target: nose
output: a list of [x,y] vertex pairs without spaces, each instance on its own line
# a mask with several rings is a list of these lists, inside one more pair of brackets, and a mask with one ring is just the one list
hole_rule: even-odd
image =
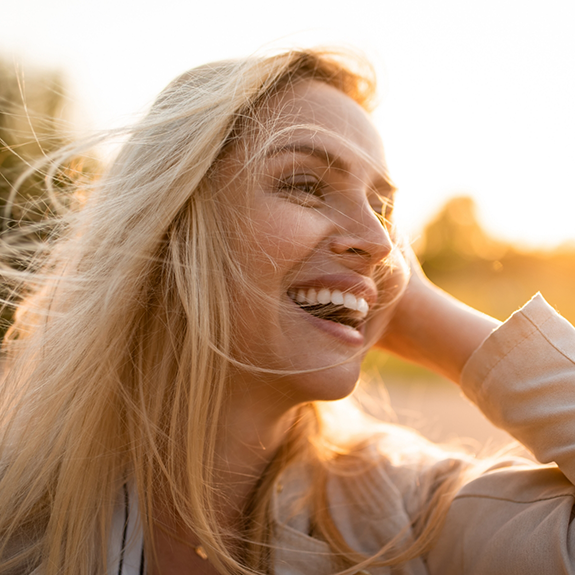
[[329,243],[329,248],[331,252],[352,262],[359,262],[370,265],[378,264],[388,256],[393,248],[393,244],[388,227],[374,212],[366,200],[352,211],[340,214],[337,224],[337,228],[331,237]]

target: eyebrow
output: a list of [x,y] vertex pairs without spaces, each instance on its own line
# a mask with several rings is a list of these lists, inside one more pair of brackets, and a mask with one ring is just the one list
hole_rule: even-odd
[[[351,166],[339,156],[332,154],[323,148],[318,148],[308,144],[295,142],[272,148],[266,152],[265,157],[269,158],[288,153],[297,153],[317,158],[322,161],[329,167],[351,173]],[[391,194],[395,193],[397,189],[386,174],[379,174],[374,182],[374,186],[378,189],[382,189]]]

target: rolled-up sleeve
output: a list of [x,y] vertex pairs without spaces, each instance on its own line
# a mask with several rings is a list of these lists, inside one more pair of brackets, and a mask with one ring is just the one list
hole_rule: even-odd
[[575,574],[575,534],[573,526],[575,467],[575,329],[550,306],[538,295],[489,336],[467,362],[462,375],[462,389],[482,410],[494,424],[508,431],[531,451],[540,462],[555,464],[547,467],[523,465],[500,466],[484,473],[463,487],[451,505],[440,539],[427,558],[430,573],[440,575]]

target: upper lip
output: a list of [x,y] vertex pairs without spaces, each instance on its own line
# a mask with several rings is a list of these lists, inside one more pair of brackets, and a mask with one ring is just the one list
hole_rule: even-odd
[[301,289],[318,288],[323,288],[331,290],[339,289],[340,291],[350,293],[357,297],[363,297],[371,308],[377,303],[378,295],[377,288],[374,281],[370,278],[363,276],[344,274],[327,274],[307,280],[297,281],[290,286],[288,291]]

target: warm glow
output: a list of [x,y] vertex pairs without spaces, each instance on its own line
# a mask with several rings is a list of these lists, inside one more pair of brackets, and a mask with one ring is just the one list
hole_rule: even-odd
[[266,45],[282,46],[332,42],[355,45],[367,51],[379,70],[383,97],[377,120],[385,140],[392,174],[400,189],[398,219],[415,234],[451,194],[473,194],[486,228],[500,237],[534,245],[551,245],[575,238],[572,215],[575,211],[575,105],[575,2],[562,0],[545,3],[505,0],[466,2],[459,0],[378,0],[272,3],[264,0],[240,2],[185,2],[174,0],[147,4],[133,0],[89,2],[31,0],[7,3],[2,8],[1,53],[12,60],[63,68],[69,78],[84,127],[105,128],[131,120],[173,76],[185,69],[210,60],[248,54]]

